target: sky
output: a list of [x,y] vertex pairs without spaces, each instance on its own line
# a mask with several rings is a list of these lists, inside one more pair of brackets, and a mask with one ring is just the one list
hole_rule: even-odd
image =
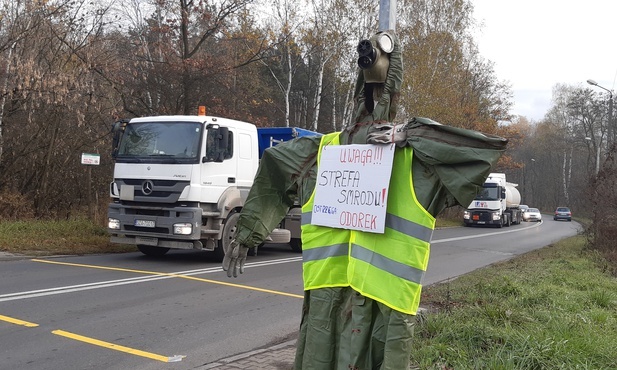
[[533,121],[540,121],[551,107],[552,91],[556,84],[564,84],[595,89],[602,93],[606,91],[588,84],[587,79],[593,79],[601,86],[611,90],[615,90],[617,74],[617,29],[614,22],[617,11],[617,1],[611,0],[517,0],[513,1],[487,0],[471,0],[474,6],[474,18],[483,25],[475,35],[480,54],[487,60],[493,62],[496,78],[510,84],[514,97],[514,103],[511,114],[524,116]]

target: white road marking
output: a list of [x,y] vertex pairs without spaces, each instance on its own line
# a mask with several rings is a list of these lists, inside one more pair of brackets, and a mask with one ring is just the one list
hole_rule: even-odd
[[[211,268],[174,272],[169,273],[161,272],[165,276],[147,276],[113,280],[82,284],[28,291],[4,294],[0,295],[0,302],[33,298],[52,295],[69,293],[82,291],[103,288],[154,281],[159,280],[177,278],[171,275],[179,275],[192,276],[222,272],[222,267],[211,267]],[[465,236],[444,239],[432,240],[430,244],[434,244],[490,236],[500,234],[522,231],[534,227],[540,226],[542,222],[538,222],[536,225],[524,228],[511,229],[506,231],[502,230],[485,234]],[[250,268],[296,262],[301,262],[302,256],[249,263],[245,264],[245,268]]]
[[[0,295],[0,302],[2,302],[46,296],[76,292],[95,289],[139,283],[148,282],[165,279],[178,278],[172,275],[178,275],[191,276],[207,274],[223,271],[221,267],[213,267],[209,268],[168,273],[163,271],[164,276],[147,276],[105,281],[67,286],[44,289],[4,294]],[[295,257],[276,260],[265,261],[250,263],[246,263],[245,268],[266,266],[301,261],[301,257]]]

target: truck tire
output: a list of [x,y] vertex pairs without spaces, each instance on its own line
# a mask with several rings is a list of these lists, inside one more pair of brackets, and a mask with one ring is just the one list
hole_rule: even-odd
[[169,248],[164,248],[152,246],[144,245],[137,245],[138,250],[145,255],[155,257],[159,257],[164,255],[171,249]]
[[297,253],[301,253],[302,251],[302,243],[301,238],[291,238],[290,242],[289,243],[292,250],[293,251]]
[[218,242],[217,248],[211,252],[215,260],[221,262],[225,255],[224,251],[225,249],[233,239],[235,235],[237,227],[237,223],[240,216],[240,214],[234,211],[229,214],[223,225],[223,229],[222,233],[221,238]]

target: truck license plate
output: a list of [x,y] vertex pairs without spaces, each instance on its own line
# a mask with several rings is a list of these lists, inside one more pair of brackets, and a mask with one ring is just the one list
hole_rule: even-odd
[[155,221],[149,220],[142,220],[136,219],[134,222],[134,226],[141,227],[155,228]]
[[142,245],[157,246],[158,244],[158,238],[150,237],[138,237],[140,236],[136,237],[136,244],[138,245]]

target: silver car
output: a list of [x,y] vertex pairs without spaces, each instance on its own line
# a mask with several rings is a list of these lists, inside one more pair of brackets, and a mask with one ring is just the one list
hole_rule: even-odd
[[554,215],[554,220],[564,220],[571,221],[572,214],[570,209],[567,207],[558,207],[555,212]]
[[536,222],[540,222],[542,220],[542,216],[540,212],[537,208],[529,208],[524,211],[522,218],[523,216],[523,221],[532,222],[532,221]]

